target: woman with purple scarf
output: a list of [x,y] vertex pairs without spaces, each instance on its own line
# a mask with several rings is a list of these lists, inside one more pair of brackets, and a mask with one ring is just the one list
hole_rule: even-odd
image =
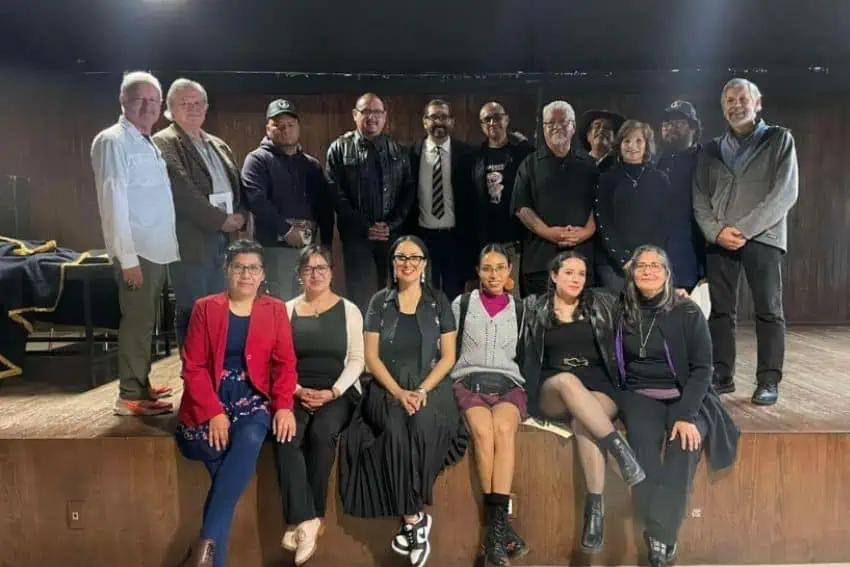
[[660,247],[647,245],[638,247],[625,266],[625,288],[618,309],[613,347],[616,362],[617,388],[615,400],[627,429],[627,439],[646,474],[645,481],[635,486],[633,492],[638,519],[643,522],[650,567],[665,567],[675,561],[677,536],[682,523],[693,479],[704,445],[713,469],[718,470],[731,466],[735,460],[739,432],[711,386],[712,365],[712,346],[707,322],[697,305],[690,300],[676,296],[668,257]]

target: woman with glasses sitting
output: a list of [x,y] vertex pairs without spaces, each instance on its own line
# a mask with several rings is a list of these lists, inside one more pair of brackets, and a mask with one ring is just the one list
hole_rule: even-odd
[[427,249],[421,240],[412,236],[402,236],[390,248],[388,285],[371,298],[365,321],[365,352],[366,366],[373,379],[365,390],[363,400],[341,440],[340,487],[343,506],[347,514],[359,517],[401,517],[401,525],[390,545],[395,552],[408,557],[412,566],[425,565],[431,549],[429,538],[433,519],[423,508],[433,502],[433,485],[441,470],[462,456],[468,438],[453,395],[451,381],[445,379],[455,362],[456,337],[454,317],[447,297],[429,286]]
[[703,446],[707,444],[710,464],[716,471],[731,466],[735,460],[739,431],[711,387],[712,365],[712,347],[708,324],[699,307],[689,299],[676,296],[668,256],[656,245],[639,246],[626,264],[624,293],[619,307],[614,341],[610,343],[617,366],[618,389],[616,401],[627,430],[627,438],[646,474],[646,481],[634,487],[633,493],[637,515],[645,527],[644,536],[649,552],[649,566],[665,567],[675,561],[678,533],[682,523],[693,479]]
[[322,246],[312,245],[301,250],[296,270],[305,293],[286,303],[291,323],[297,364],[298,382],[295,392],[295,417],[297,426],[295,435],[290,441],[276,444],[276,457],[284,515],[290,527],[283,536],[282,546],[295,553],[295,564],[301,566],[312,557],[317,548],[317,539],[324,527],[322,523],[325,514],[329,476],[336,456],[336,445],[340,432],[349,422],[358,394],[351,395],[350,388],[360,391],[359,379],[364,369],[363,336],[363,318],[357,306],[331,291],[332,274],[330,250]]
[[270,428],[279,442],[289,441],[297,431],[292,402],[296,379],[295,359],[290,326],[284,302],[258,293],[264,277],[262,246],[252,241],[241,240],[229,245],[226,254],[227,291],[197,300],[193,308],[182,353],[184,389],[179,412],[176,436],[178,447],[186,458],[203,462],[213,480],[205,502],[200,540],[195,542],[184,563],[184,567],[222,567],[226,564],[228,536],[235,506],[254,473],[258,455]]

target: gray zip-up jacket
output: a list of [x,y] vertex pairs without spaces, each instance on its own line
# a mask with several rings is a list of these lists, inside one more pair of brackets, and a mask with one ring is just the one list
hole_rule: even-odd
[[790,130],[777,126],[768,126],[763,135],[753,141],[755,145],[740,165],[733,171],[724,162],[721,151],[722,137],[716,138],[704,147],[699,156],[693,183],[693,205],[696,221],[709,242],[715,242],[720,231],[727,225],[739,229],[747,240],[754,240],[787,251],[787,214],[798,199],[798,166],[794,140]]

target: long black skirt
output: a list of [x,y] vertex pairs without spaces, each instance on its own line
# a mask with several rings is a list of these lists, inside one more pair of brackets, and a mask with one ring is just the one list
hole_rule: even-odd
[[339,488],[344,511],[348,515],[365,518],[412,515],[433,503],[433,484],[442,470],[458,461],[466,451],[469,435],[451,394],[450,380],[446,379],[429,395],[427,405],[414,415],[409,416],[398,401],[376,382],[370,383],[348,429],[340,436]]

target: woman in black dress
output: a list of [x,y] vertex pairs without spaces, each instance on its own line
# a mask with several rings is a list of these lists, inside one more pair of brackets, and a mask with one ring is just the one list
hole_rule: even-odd
[[614,456],[628,485],[633,486],[641,482],[645,476],[634,455],[611,421],[616,415],[614,383],[611,378],[616,367],[607,345],[613,342],[613,316],[615,300],[611,294],[601,289],[586,289],[587,267],[585,258],[573,251],[565,251],[556,256],[550,266],[550,291],[543,296],[532,296],[526,299],[527,322],[523,336],[523,372],[529,397],[529,412],[540,417],[568,418],[575,433],[578,453],[587,486],[581,549],[589,554],[601,551],[603,544],[603,515],[602,496],[605,480],[606,450]]
[[674,561],[677,549],[676,542],[702,447],[707,444],[711,468],[718,470],[731,466],[735,460],[739,432],[711,386],[712,350],[708,324],[699,307],[689,299],[678,297],[674,289],[669,259],[661,248],[647,245],[637,248],[626,267],[626,287],[618,312],[615,338],[611,349],[617,364],[618,391],[616,400],[627,429],[627,437],[647,475],[645,481],[636,487],[633,494],[638,517],[644,523],[650,566],[665,567]]
[[295,416],[297,427],[293,440],[275,445],[284,516],[290,526],[283,536],[282,546],[295,553],[295,564],[300,566],[307,562],[316,551],[318,537],[323,530],[329,476],[336,454],[336,446],[339,433],[349,422],[360,388],[359,379],[364,369],[363,336],[363,320],[358,307],[331,291],[332,272],[330,251],[322,246],[314,245],[302,249],[297,267],[298,275],[305,292],[286,304],[291,323],[297,364],[298,382],[295,392]]
[[451,380],[445,379],[455,362],[456,329],[451,307],[445,295],[429,286],[427,249],[419,238],[404,235],[392,245],[389,258],[391,278],[386,288],[375,294],[370,302],[365,321],[365,350],[366,366],[373,379],[365,390],[362,403],[341,440],[340,489],[345,512],[356,517],[401,517],[401,525],[391,544],[393,551],[409,557],[412,566],[423,566],[430,555],[429,535],[433,519],[423,508],[432,503],[434,481],[443,468],[459,459],[465,451],[468,437],[453,395]]

